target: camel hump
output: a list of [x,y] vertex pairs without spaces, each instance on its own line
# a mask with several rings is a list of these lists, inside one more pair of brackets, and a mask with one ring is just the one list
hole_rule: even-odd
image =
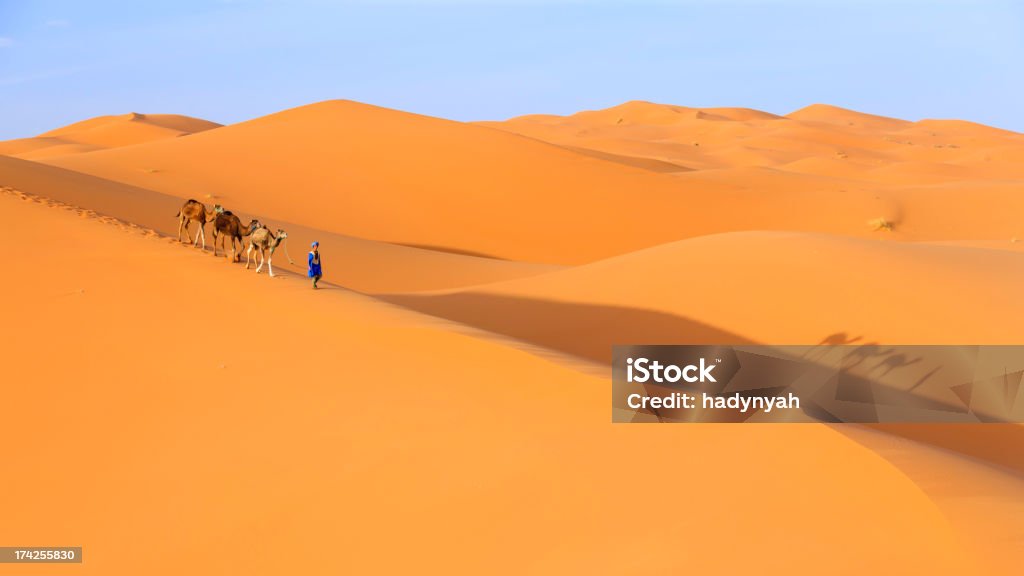
[[234,214],[230,211],[226,210],[221,213],[225,215],[226,216],[231,216]]

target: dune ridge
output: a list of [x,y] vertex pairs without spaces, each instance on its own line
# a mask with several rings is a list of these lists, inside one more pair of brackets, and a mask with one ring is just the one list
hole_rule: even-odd
[[117,116],[102,116],[78,122],[46,132],[35,137],[0,142],[0,155],[8,155],[28,159],[37,159],[75,154],[125,146],[169,138],[174,138],[217,128],[222,125],[210,121],[174,114],[140,114],[135,112]]
[[[653,155],[646,149],[594,147],[583,141],[543,143],[544,135],[519,136],[487,126],[451,122],[344,101],[329,101],[190,136],[43,160],[54,165],[181,197],[206,194],[228,199],[242,211],[277,214],[281,219],[316,229],[383,242],[427,246],[506,259],[562,265],[580,264],[686,238],[744,230],[785,230],[873,237],[876,230],[864,223],[880,218],[895,224],[890,239],[925,241],[1010,239],[1024,234],[1012,213],[1024,207],[1024,200],[1011,192],[1019,166],[1003,161],[999,180],[983,178],[985,172],[964,160],[982,149],[908,145],[835,127],[808,126],[785,118],[715,121],[696,147],[685,137],[660,138],[661,125],[630,125],[621,129],[637,131],[635,142],[674,153]],[[830,151],[817,159],[869,166],[832,174],[828,164],[817,163],[810,173],[786,170],[798,165],[799,147]],[[948,166],[949,177],[914,179],[924,162],[952,162],[957,159],[963,166]],[[707,159],[725,154],[743,165],[709,168]],[[905,149],[921,153],[919,163],[887,161]],[[1018,136],[1008,136],[998,141],[998,149],[1012,147]],[[704,126],[707,120],[687,119],[682,130],[693,124]],[[1006,210],[991,211],[993,204],[1006,205]],[[888,162],[895,169],[874,171]],[[840,145],[849,138],[860,147]],[[963,182],[954,192],[949,182]],[[687,170],[667,171],[677,165]]]
[[[696,169],[733,168],[755,165],[779,167],[813,159],[834,159],[883,165],[918,160],[959,162],[972,154],[962,149],[996,150],[1007,144],[1019,150],[1024,138],[1021,134],[966,121],[925,119],[915,122],[875,115],[823,104],[814,104],[782,116],[750,109],[696,109],[645,102],[631,102],[603,110],[582,112],[567,116],[524,116],[500,122],[484,122],[480,124],[567,146],[587,148],[606,153],[643,157],[682,164]],[[995,162],[997,166],[1018,178],[1024,173],[1009,162]],[[774,155],[755,155],[758,150],[774,150]],[[983,173],[965,179],[986,179]],[[979,162],[969,162],[973,168],[983,168]],[[799,172],[798,163],[788,168]]]

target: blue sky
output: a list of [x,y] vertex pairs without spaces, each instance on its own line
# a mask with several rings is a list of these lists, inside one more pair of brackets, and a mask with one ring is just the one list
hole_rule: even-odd
[[458,120],[499,119],[526,113],[569,113],[638,99],[692,106],[746,106],[783,114],[816,101],[903,118],[954,117],[1024,131],[1024,4],[1005,0],[720,1],[506,0],[365,1],[268,0],[136,2],[46,0],[0,0],[0,139],[27,136],[88,117],[133,111],[179,113],[230,123],[321,100],[343,98]]

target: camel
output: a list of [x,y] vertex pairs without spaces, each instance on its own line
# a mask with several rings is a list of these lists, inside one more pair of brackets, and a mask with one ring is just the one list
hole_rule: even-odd
[[[216,257],[218,246],[218,238],[229,238],[232,246],[230,261],[240,261],[240,250],[243,245],[243,237],[249,235],[261,226],[260,222],[256,219],[252,219],[247,227],[243,227],[240,219],[230,211],[222,211],[216,215],[214,222],[213,235],[213,242],[214,246],[213,253]],[[227,251],[225,246],[225,254],[227,257]]]
[[[194,199],[189,199],[182,207],[176,217],[179,218],[178,240],[180,243],[180,236],[183,228],[189,241],[195,247],[202,238],[202,247],[205,251],[205,224],[214,220],[219,212],[224,210],[218,203],[212,211],[206,208],[204,204]],[[189,232],[189,226],[193,220],[199,223],[200,229],[194,241],[192,239]]]
[[[247,250],[247,258],[246,269],[249,269],[251,255],[254,250],[258,250],[260,256],[260,260],[255,273],[260,273],[264,263],[267,263],[270,277],[274,276],[272,268],[272,257],[275,250],[287,237],[287,233],[283,229],[278,229],[276,237],[265,225],[261,225],[251,233],[249,246]],[[269,248],[269,255],[266,254]]]

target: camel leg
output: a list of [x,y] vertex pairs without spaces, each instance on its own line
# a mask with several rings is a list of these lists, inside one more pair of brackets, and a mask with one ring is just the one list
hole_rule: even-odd
[[189,228],[190,220],[186,217],[179,220],[178,240],[180,243],[180,237],[183,227],[187,238],[187,242],[191,243],[192,239],[189,232]]
[[213,234],[213,254],[216,258],[217,252],[217,246],[218,234],[216,229],[214,229]]
[[258,267],[257,265],[256,273],[259,274],[265,262],[266,258],[265,252],[261,247],[258,253],[260,257],[260,261]]
[[202,246],[205,251],[205,224],[200,222],[200,229],[193,243],[193,247],[198,247],[200,243],[200,240],[202,240]]
[[269,255],[268,258],[268,267],[269,275],[270,277],[274,277],[273,269],[272,268],[272,264],[273,250],[271,250]]
[[254,248],[252,244],[250,244],[246,252],[246,257],[247,257],[245,270],[248,270],[250,266],[250,257]]

